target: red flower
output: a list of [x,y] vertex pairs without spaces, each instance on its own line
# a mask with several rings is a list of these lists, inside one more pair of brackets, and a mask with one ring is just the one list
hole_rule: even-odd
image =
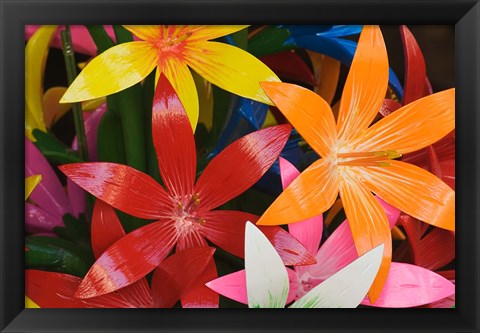
[[[115,292],[87,299],[79,299],[74,297],[75,292],[83,279],[67,274],[34,270],[26,270],[26,295],[42,308],[96,308],[100,307],[113,308],[135,308],[172,307],[178,300],[190,287],[207,265],[213,254],[214,248],[204,247],[185,250],[178,252],[162,262],[154,272],[150,289],[145,277],[132,284]],[[111,245],[126,234],[112,207],[97,199],[92,218],[91,232],[92,236],[92,248],[96,259]]]
[[[167,191],[151,177],[128,166],[111,163],[83,163],[64,165],[59,167],[72,181],[101,200],[126,213],[144,219],[155,219],[155,222],[135,230],[120,239],[107,249],[94,264],[80,285],[75,296],[81,298],[88,298],[111,292],[127,286],[140,279],[157,267],[177,244],[177,250],[207,246],[206,239],[234,255],[243,256],[245,221],[257,222],[258,216],[238,211],[212,210],[242,193],[258,181],[278,157],[292,129],[289,125],[276,126],[251,133],[234,142],[213,159],[195,183],[196,167],[196,152],[192,129],[185,111],[176,93],[167,79],[163,75],[159,80],[153,102],[152,125],[153,138],[161,175]],[[279,227],[273,229],[264,227],[263,231],[280,252],[286,265],[315,263],[313,256],[295,239]],[[218,307],[218,295],[203,285],[218,276],[213,259],[196,282],[197,286],[191,293],[182,297],[183,307]]]

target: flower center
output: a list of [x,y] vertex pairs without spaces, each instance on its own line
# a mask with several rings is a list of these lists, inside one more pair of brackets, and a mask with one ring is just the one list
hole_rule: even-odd
[[151,44],[158,50],[160,56],[161,55],[180,56],[185,48],[186,41],[192,34],[191,32],[181,33],[181,29],[169,26],[165,26],[163,29],[163,34]]
[[394,150],[384,150],[386,151],[364,152],[351,152],[337,153],[337,166],[376,166],[385,167],[390,165],[391,163],[387,161],[401,157],[403,155]]
[[206,222],[205,219],[197,214],[196,209],[200,202],[199,195],[196,193],[191,196],[186,198],[176,198],[177,205],[173,210],[172,218],[175,222],[175,226],[177,231],[180,235],[189,233],[197,230]]

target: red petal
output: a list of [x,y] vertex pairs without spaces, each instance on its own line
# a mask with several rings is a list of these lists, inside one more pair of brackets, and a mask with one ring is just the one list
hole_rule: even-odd
[[398,109],[402,107],[403,106],[399,103],[393,100],[389,99],[385,99],[383,102],[383,103],[379,112],[383,117],[385,117],[393,112]]
[[198,193],[200,202],[198,209],[206,210],[210,210],[219,206],[242,193],[249,188],[260,179],[278,157],[286,142],[289,136],[291,129],[291,125],[280,125],[253,132],[235,141],[227,147],[209,163],[200,177],[195,187],[195,192]]
[[114,207],[136,217],[147,219],[157,219],[163,216],[167,212],[171,210],[172,204],[172,200],[164,189],[151,177],[126,165],[111,163],[95,162],[97,163],[78,163],[59,166],[59,169],[69,177],[75,183],[93,195]]
[[427,152],[428,159],[430,166],[430,171],[434,174],[439,178],[442,178],[442,174],[441,169],[437,155],[435,150],[433,146],[429,146],[426,148]]
[[178,198],[192,195],[195,178],[196,168],[196,158],[195,143],[192,128],[188,117],[176,92],[166,77],[162,74],[159,78],[153,102],[152,123],[152,131],[154,144],[157,155],[160,171],[164,184],[172,195]]
[[425,61],[422,53],[413,35],[406,26],[401,26],[400,31],[404,47],[405,63],[406,72],[405,75],[405,83],[403,99],[403,104],[405,105],[422,97],[424,97],[424,93],[426,78],[426,70]]
[[317,85],[316,80],[311,70],[302,58],[293,51],[286,51],[283,52],[267,55],[261,57],[260,60],[265,64],[280,77],[287,80],[291,80],[306,83],[312,85]]
[[206,267],[203,271],[197,278],[193,284],[186,292],[182,294],[181,299],[182,307],[187,308],[218,308],[219,304],[219,295],[206,286],[205,284],[210,281],[217,278],[218,276],[215,264],[212,257],[208,262]]
[[177,239],[176,231],[172,221],[166,222],[155,222],[135,230],[123,237],[106,250],[94,264],[85,277],[76,292],[74,297],[83,298],[88,298],[108,293],[114,291],[131,284],[142,278],[160,264],[162,260],[166,257],[173,247]]
[[208,247],[197,248],[189,249],[177,252],[162,262],[155,271],[152,278],[152,293],[155,307],[166,308],[170,308],[178,301],[180,297],[192,284],[205,269],[215,250],[215,249]]
[[114,243],[125,235],[125,232],[113,208],[101,200],[96,200],[92,216],[91,231],[91,240],[92,248],[95,258],[100,257],[103,252]]
[[109,308],[130,308],[135,306],[127,302],[121,297],[117,293],[113,293],[98,297],[92,298],[87,300],[75,299],[73,295],[76,289],[81,282],[81,278],[65,274],[35,270],[26,270],[25,275],[25,289],[26,295],[42,308],[92,308],[96,307]]
[[[256,223],[259,217],[255,215],[239,211],[218,210],[209,212],[204,215],[205,221],[203,232],[206,238],[221,248],[233,254],[242,258],[244,257],[244,249],[245,225],[247,221]],[[257,226],[265,235],[270,241],[275,248],[286,265],[308,265],[316,263],[314,256],[299,241],[286,231],[280,227],[276,226]]]
[[454,159],[450,159],[448,160],[444,160],[440,162],[440,166],[442,174],[442,180],[449,186],[454,190],[455,190],[455,161]]

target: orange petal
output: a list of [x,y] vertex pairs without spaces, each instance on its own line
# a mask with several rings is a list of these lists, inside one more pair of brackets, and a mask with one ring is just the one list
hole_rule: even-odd
[[385,97],[387,91],[389,70],[387,54],[385,45],[379,26],[364,26],[358,44],[346,82],[344,87],[340,105],[340,110],[337,125],[337,129],[340,137],[344,140],[349,140],[358,135],[370,125],[379,111]]
[[297,177],[280,195],[266,211],[257,223],[257,225],[279,225],[297,222],[316,216],[324,212],[332,206],[338,194],[338,183],[335,175],[330,174],[330,164],[321,159],[315,162]]
[[48,89],[43,96],[43,108],[44,112],[43,117],[46,127],[50,128],[71,108],[71,104],[60,104],[59,102],[61,98],[67,89],[68,88],[62,87],[53,87]]
[[411,164],[399,161],[392,160],[389,167],[362,167],[363,171],[362,176],[367,186],[380,197],[391,205],[416,218],[431,225],[449,230],[455,230],[455,192],[445,183],[434,175],[423,169]]
[[314,87],[314,92],[324,98],[327,103],[331,105],[336,92],[338,82],[340,73],[340,67],[341,63],[335,59],[310,50],[306,50],[311,60],[314,71],[315,78],[317,81],[318,85]]
[[392,244],[390,226],[386,215],[382,207],[370,191],[353,176],[346,175],[341,183],[340,190],[340,197],[341,197],[357,251],[360,256],[371,250],[380,244],[384,244],[384,251],[381,265],[377,275],[369,291],[369,297],[372,304],[378,299],[388,275],[392,254]]
[[409,104],[388,115],[370,127],[366,132],[363,138],[363,142],[357,146],[357,151],[395,150],[402,154],[418,150],[434,143],[452,131],[455,127],[455,89],[453,88],[423,98]]
[[323,157],[326,157],[334,144],[336,138],[335,121],[330,107],[326,101],[322,98],[308,89],[292,84],[273,82],[262,82],[261,85],[268,96],[315,151]]

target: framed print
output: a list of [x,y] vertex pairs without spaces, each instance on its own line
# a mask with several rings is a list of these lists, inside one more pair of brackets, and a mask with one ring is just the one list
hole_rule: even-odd
[[398,2],[340,1],[264,2],[154,1],[1,1],[1,171],[1,332],[50,331],[328,331],[337,332],[400,331],[451,331],[474,332],[478,331],[478,146],[480,5],[475,1],[408,1]]

